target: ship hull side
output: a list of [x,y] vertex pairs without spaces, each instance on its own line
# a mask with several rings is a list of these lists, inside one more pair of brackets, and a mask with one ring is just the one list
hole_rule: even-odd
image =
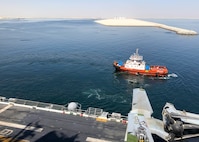
[[121,66],[116,62],[114,62],[113,65],[115,67],[116,71],[120,71],[127,72],[131,74],[138,75],[150,76],[159,77],[163,77],[168,75],[168,71],[167,69],[163,70],[160,71],[155,69],[143,70],[133,69],[124,67],[123,65]]

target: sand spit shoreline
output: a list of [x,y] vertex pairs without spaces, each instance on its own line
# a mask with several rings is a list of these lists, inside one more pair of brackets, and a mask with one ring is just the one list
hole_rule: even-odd
[[177,34],[184,35],[197,35],[197,32],[192,30],[184,29],[176,27],[170,26],[163,24],[152,22],[145,21],[141,20],[134,19],[118,18],[114,18],[112,19],[97,20],[94,22],[107,26],[132,26],[143,27],[141,26],[148,27],[156,27],[172,31],[176,32]]

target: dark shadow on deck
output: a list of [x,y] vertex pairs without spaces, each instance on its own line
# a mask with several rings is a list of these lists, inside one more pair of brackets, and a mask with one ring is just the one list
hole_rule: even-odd
[[78,134],[72,135],[74,136],[69,137],[63,133],[61,132],[56,131],[52,131],[46,134],[46,135],[35,141],[36,142],[81,142],[75,139],[79,138],[78,137]]
[[[23,129],[20,131],[13,137],[12,138],[10,141],[11,142],[17,142],[17,140],[24,139],[28,137],[31,138],[35,136],[37,132],[33,131],[39,128],[43,128],[42,127],[39,123],[39,121],[36,122],[33,122],[28,124],[25,128],[25,129]],[[36,128],[32,130],[26,130],[26,128],[30,127],[32,127],[31,126]]]
[[34,122],[28,124],[26,127],[27,129],[30,126],[32,126],[36,128],[32,130],[21,129],[23,130],[19,131],[14,137],[13,136],[9,142],[18,142],[19,140],[26,139],[31,139],[35,142],[80,142],[78,139],[77,141],[79,133],[69,132],[67,133],[65,130],[64,132],[60,131],[56,131],[54,130],[49,132],[43,136],[36,140],[33,140],[34,138],[39,132],[37,132],[33,131],[39,129],[37,128],[42,128],[42,124],[41,126],[38,121],[34,123]]

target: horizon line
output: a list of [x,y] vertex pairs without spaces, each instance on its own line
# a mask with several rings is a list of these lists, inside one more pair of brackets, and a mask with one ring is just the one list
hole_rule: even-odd
[[161,17],[157,18],[159,17],[155,18],[151,17],[152,18],[148,17],[141,17],[143,18],[139,17],[134,18],[128,17],[116,16],[111,18],[111,17],[104,18],[102,17],[1,17],[0,15],[0,20],[9,19],[72,19],[70,20],[77,19],[111,19],[115,18],[120,17],[128,19],[166,19],[164,20],[169,19],[175,19],[184,20],[182,19],[187,20],[185,19],[190,20],[198,20],[199,18],[163,18]]

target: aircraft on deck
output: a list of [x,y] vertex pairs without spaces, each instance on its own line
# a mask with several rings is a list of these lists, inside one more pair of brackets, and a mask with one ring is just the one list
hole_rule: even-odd
[[152,117],[153,110],[145,90],[141,88],[137,88],[133,89],[133,95],[132,108],[128,115],[128,123],[125,136],[125,141],[138,142],[155,142],[155,140],[152,135],[155,135],[162,139],[162,141],[170,142],[179,141],[177,140],[187,139],[187,141],[189,141],[188,139],[195,137],[199,137],[199,116],[198,114],[190,113],[189,112],[176,110],[176,109],[173,104],[169,103],[166,103],[162,111],[162,120],[157,119]]

